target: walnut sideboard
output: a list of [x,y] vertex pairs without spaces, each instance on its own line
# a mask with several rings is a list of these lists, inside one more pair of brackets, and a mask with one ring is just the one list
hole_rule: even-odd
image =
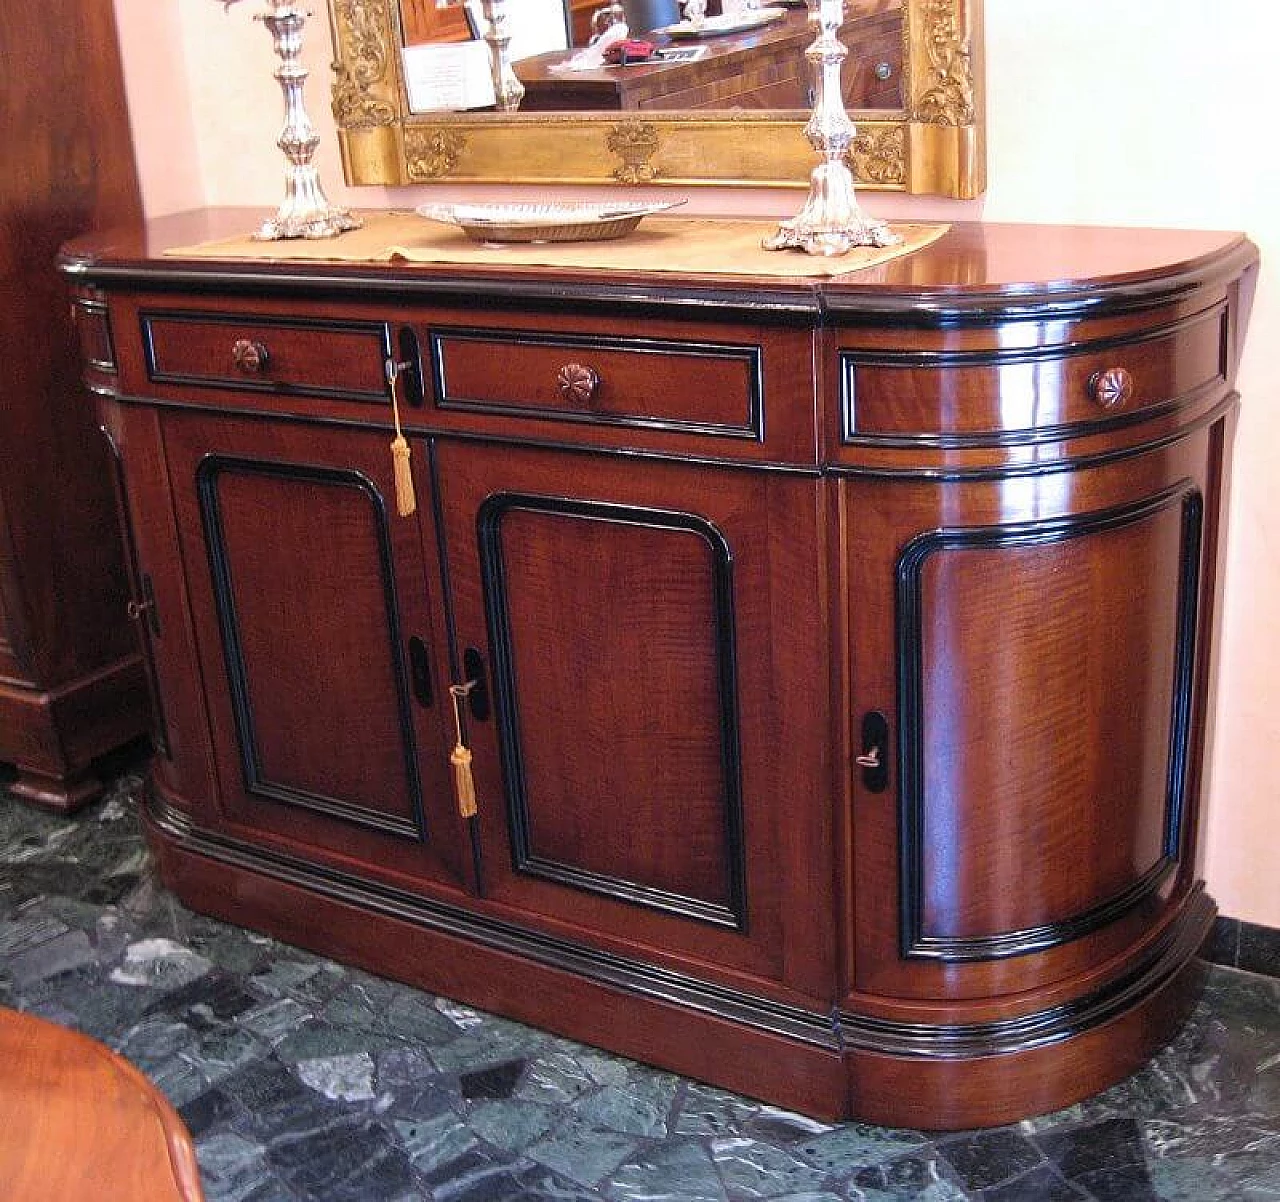
[[[253,228],[251,213],[192,214],[75,242],[63,251],[90,385],[119,464],[137,617],[158,714],[146,822],[166,883],[190,906],[500,1013],[805,1112],[934,1129],[1001,1123],[1071,1103],[1132,1071],[1173,1034],[1194,1001],[1214,905],[1199,878],[1202,779],[1238,359],[1256,270],[1256,251],[1240,235],[960,224],[926,250],[843,280],[235,261],[162,256],[161,250]],[[418,503],[408,518],[395,504],[387,360],[394,362]],[[455,700],[472,760],[476,814],[454,778]]]

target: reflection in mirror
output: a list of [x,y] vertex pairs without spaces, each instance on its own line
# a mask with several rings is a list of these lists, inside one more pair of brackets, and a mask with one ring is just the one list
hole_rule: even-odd
[[[805,110],[812,104],[812,73],[804,53],[814,39],[803,0],[787,0],[753,9],[729,0],[710,0],[706,25],[699,31],[682,20],[680,0],[524,0],[508,6],[512,37],[509,54],[525,91],[520,112],[541,112]],[[904,42],[902,0],[849,0],[841,38],[850,52],[842,80],[846,109],[899,109],[903,106],[902,73]],[[432,0],[401,0],[404,45],[456,42],[481,36],[482,14],[457,0],[440,7]],[[652,43],[652,56],[638,58],[633,50],[625,63],[592,63],[594,56],[574,54],[619,18],[630,36]]]
[[[676,0],[505,0],[508,55],[524,91],[517,113],[501,111],[489,96],[471,91],[468,81],[483,76],[484,0],[328,0],[335,47],[333,102],[346,177],[351,184],[447,182],[673,184],[758,182],[803,187],[813,166],[813,152],[802,132],[811,103],[812,73],[804,53],[813,39],[802,0],[758,0],[763,9],[742,12],[746,0],[707,0],[708,28],[690,33]],[[850,50],[842,81],[844,100],[859,130],[850,155],[859,187],[973,198],[985,187],[981,0],[846,0],[841,39]],[[629,32],[655,44],[661,58],[566,71],[606,7],[623,10]],[[464,65],[436,52],[467,45],[481,54]],[[423,100],[419,58],[431,59],[433,87]]]

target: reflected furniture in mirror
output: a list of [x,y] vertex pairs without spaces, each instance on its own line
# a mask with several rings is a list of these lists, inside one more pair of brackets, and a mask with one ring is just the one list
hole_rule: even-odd
[[[520,111],[661,110],[800,110],[812,105],[813,72],[804,55],[815,37],[804,10],[786,10],[778,21],[760,29],[706,39],[695,61],[655,62],[568,73],[556,69],[566,57],[565,52],[551,52],[520,60],[514,67],[526,90]],[[859,56],[844,73],[844,101],[847,109],[894,109],[901,104],[902,26],[900,9],[851,17],[845,24],[842,40],[858,48]],[[690,44],[654,34],[660,49]]]
[[[674,80],[627,104],[627,72],[661,74],[662,68],[617,68],[596,79],[592,98],[579,97],[573,76],[559,76],[568,108],[558,109],[536,62],[527,71],[537,77],[535,112],[410,112],[401,55],[406,42],[406,6],[423,0],[328,0],[336,56],[332,104],[348,184],[491,183],[634,184],[759,183],[804,186],[815,161],[803,134],[809,85],[794,57],[781,78],[742,37],[736,49],[745,75],[716,77],[713,87]],[[970,198],[985,188],[981,0],[849,0],[847,8],[850,54],[847,86],[859,135],[851,153],[856,179],[863,188]],[[796,9],[782,23],[802,54],[804,12]],[[725,55],[707,38],[707,63]],[[776,40],[778,30],[752,35]]]

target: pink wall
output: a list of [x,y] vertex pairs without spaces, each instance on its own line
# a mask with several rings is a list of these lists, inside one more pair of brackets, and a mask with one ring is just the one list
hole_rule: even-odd
[[[1280,6],[1273,0],[1041,0],[986,0],[990,189],[978,203],[868,196],[867,207],[883,215],[1014,221],[1246,229],[1262,249],[1265,264],[1280,251],[1280,163],[1263,117],[1274,109],[1274,47],[1280,43]],[[1280,410],[1273,405],[1280,381],[1280,283],[1264,268],[1240,382],[1245,403],[1237,442],[1221,667],[1212,758],[1206,875],[1224,913],[1280,928],[1280,882],[1274,837],[1280,777],[1280,507],[1266,483],[1280,455]],[[153,215],[208,203],[274,206],[281,192],[281,159],[274,145],[281,113],[268,36],[252,22],[253,0],[225,12],[210,0],[116,0],[145,204]],[[345,189],[327,100],[328,28],[321,16],[308,27],[309,111],[323,137],[321,166],[330,198],[366,208],[458,196],[458,189]],[[797,209],[799,194],[786,191],[712,189],[692,195],[695,211],[788,215]]]

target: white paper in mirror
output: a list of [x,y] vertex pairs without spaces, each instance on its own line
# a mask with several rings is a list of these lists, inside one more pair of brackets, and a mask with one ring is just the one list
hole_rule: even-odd
[[405,85],[409,109],[414,113],[441,111],[457,112],[487,108],[496,103],[488,45],[481,40],[455,43],[413,45],[402,49]]

